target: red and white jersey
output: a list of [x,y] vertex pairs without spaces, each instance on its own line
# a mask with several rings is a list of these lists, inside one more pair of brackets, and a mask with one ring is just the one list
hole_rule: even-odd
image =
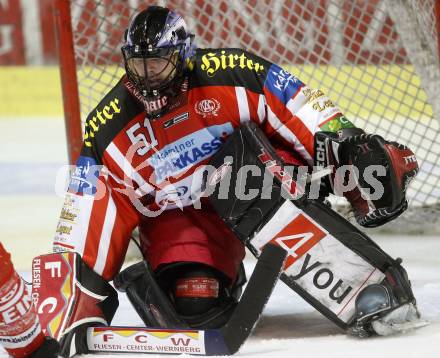
[[320,130],[335,130],[351,126],[332,101],[319,90],[312,90],[294,76],[280,67],[241,49],[199,49],[191,65],[177,101],[171,106],[167,113],[158,118],[149,119],[144,108],[157,109],[165,103],[145,103],[125,77],[114,87],[87,118],[83,148],[71,180],[54,241],[54,250],[74,250],[81,254],[87,264],[107,279],[111,279],[118,271],[123,261],[132,231],[146,217],[157,215],[161,211],[192,204],[194,197],[199,195],[202,169],[232,131],[246,121],[254,121],[262,128],[272,143],[291,152],[296,159],[293,164],[313,165],[314,147],[314,133]]

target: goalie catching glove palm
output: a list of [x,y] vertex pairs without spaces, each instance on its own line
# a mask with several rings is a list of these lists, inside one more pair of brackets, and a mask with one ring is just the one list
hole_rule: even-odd
[[409,184],[418,172],[418,165],[414,153],[406,146],[398,143],[385,140],[380,136],[367,134],[359,128],[341,129],[338,133],[328,132],[319,132],[315,134],[315,165],[319,167],[331,167],[331,172],[326,179],[328,187],[337,195],[343,195],[352,206],[357,223],[365,227],[374,227],[382,225],[394,219],[404,212],[407,207],[406,190]]

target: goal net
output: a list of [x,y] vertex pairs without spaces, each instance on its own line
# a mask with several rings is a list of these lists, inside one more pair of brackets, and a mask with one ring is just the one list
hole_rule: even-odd
[[[432,229],[438,231],[437,218],[440,206],[440,146],[438,142],[440,131],[440,80],[439,41],[440,1],[432,0],[220,0],[214,2],[201,0],[173,1],[157,1],[156,4],[171,7],[183,15],[195,36],[199,47],[237,47],[249,50],[284,67],[310,86],[322,89],[335,101],[350,120],[370,133],[377,133],[390,140],[396,140],[407,145],[415,152],[420,164],[420,173],[409,189],[410,208],[403,218],[386,227],[403,230],[418,230]],[[64,90],[67,125],[79,125],[124,72],[120,48],[124,31],[134,10],[150,5],[148,1],[134,0],[71,0],[69,9],[73,33],[66,32],[66,20],[61,10],[60,27],[62,76],[71,86],[76,74],[78,96],[74,90]],[[63,36],[71,36],[73,40],[73,53],[65,41]],[[69,141],[81,140],[80,135],[70,134]],[[58,1],[58,6],[63,6],[68,1]]]

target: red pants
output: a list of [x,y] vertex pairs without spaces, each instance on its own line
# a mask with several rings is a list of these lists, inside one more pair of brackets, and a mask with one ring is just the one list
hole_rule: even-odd
[[234,281],[238,272],[239,266],[245,255],[245,250],[244,246],[219,217],[208,203],[202,205],[202,209],[196,209],[192,206],[186,207],[182,210],[176,209],[165,211],[155,218],[147,218],[140,227],[141,244],[144,255],[154,270],[160,265],[175,262],[193,262],[202,263],[214,267]]

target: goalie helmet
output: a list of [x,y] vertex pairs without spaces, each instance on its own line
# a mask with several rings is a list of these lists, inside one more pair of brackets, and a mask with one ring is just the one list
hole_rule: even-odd
[[[125,42],[121,49],[123,54],[125,67],[128,78],[140,92],[147,102],[160,100],[164,97],[174,97],[178,92],[183,79],[187,61],[193,54],[195,47],[193,43],[194,35],[188,33],[185,21],[177,12],[158,6],[150,6],[133,17],[125,33]],[[158,114],[165,109],[161,109],[152,114]]]

